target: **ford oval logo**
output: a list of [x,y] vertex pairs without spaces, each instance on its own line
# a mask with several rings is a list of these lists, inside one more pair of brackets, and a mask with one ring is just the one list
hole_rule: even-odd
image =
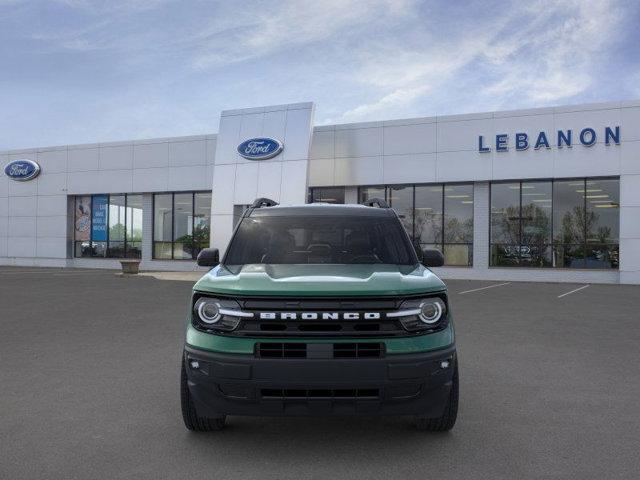
[[4,172],[10,178],[17,181],[27,181],[37,177],[41,170],[39,164],[31,160],[25,159],[13,161],[6,165]]
[[262,160],[274,157],[280,153],[283,149],[283,144],[278,140],[270,138],[252,138],[241,143],[237,148],[238,153],[243,157],[252,160]]

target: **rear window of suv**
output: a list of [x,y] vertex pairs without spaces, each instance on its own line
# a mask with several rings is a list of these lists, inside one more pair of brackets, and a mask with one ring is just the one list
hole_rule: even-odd
[[396,217],[366,216],[297,216],[277,216],[246,217],[241,222],[228,250],[225,260],[225,265],[266,264],[381,264],[410,265],[417,263],[415,253],[401,224]]

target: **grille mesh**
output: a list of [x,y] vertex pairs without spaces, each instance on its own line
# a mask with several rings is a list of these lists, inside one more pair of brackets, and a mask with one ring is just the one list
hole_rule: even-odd
[[[327,345],[327,353],[326,357],[314,355],[314,358],[333,358],[337,359],[356,358],[379,358],[384,356],[384,344],[380,342],[359,342],[354,343],[335,343]],[[263,358],[308,358],[308,343],[290,343],[268,342],[256,343],[255,350],[256,356]]]
[[378,399],[380,396],[380,390],[376,388],[340,389],[293,389],[271,388],[260,389],[262,398],[281,399],[299,399],[303,400],[316,399],[331,399],[335,400],[346,399]]

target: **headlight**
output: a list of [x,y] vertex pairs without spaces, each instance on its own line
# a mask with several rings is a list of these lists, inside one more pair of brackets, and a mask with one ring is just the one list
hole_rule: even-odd
[[432,325],[438,322],[441,318],[446,308],[444,304],[441,299],[437,298],[433,298],[423,302],[420,306],[420,312],[419,316],[420,320],[426,324]]
[[387,314],[387,318],[397,318],[407,331],[417,331],[433,329],[442,327],[447,318],[446,297],[435,296],[429,298],[413,299],[404,301],[399,310]]
[[237,302],[227,299],[219,299],[211,297],[202,296],[197,298],[193,306],[193,323],[195,327],[204,330],[214,330],[231,331],[237,328],[242,318],[247,317],[253,317],[253,313],[241,311]]
[[198,316],[201,321],[209,325],[217,323],[221,319],[220,310],[220,304],[214,299],[207,298],[203,297],[198,300],[195,305],[195,309]]

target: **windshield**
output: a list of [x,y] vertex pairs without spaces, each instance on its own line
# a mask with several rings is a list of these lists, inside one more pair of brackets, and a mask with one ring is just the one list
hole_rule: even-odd
[[367,216],[299,216],[276,216],[248,217],[243,219],[232,241],[225,259],[225,265],[264,264],[376,264],[413,265],[417,263],[415,253],[401,224],[395,217]]

